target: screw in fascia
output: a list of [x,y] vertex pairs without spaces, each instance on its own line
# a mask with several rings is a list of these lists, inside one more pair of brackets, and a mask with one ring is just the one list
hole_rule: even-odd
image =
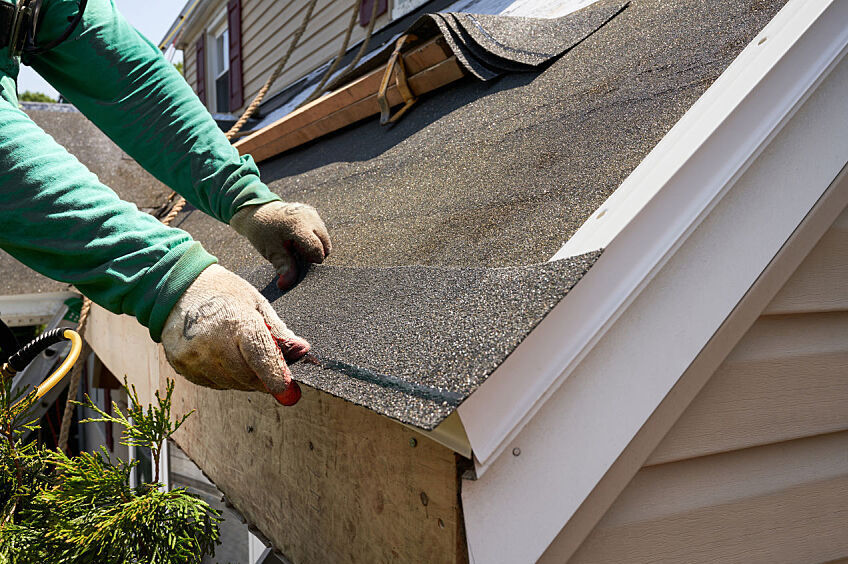
[[252,433],[254,431],[254,427],[250,425],[249,424],[246,428],[247,433]]
[[520,456],[521,452],[520,448],[516,447],[514,449],[513,447],[512,453],[515,457]]
[[415,448],[417,445],[417,439],[413,437],[409,439],[409,446],[413,448]]

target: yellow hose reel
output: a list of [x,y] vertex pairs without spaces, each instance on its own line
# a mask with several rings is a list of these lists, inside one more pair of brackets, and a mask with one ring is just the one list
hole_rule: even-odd
[[[69,352],[58,368],[35,389],[34,399],[39,399],[45,395],[65,377],[79,358],[82,347],[82,340],[79,334],[71,329],[50,331],[37,338],[14,355],[0,368],[3,377],[8,378],[13,376],[24,368],[39,354],[55,343],[63,339],[71,341],[71,347]],[[26,397],[17,402],[25,401]]]

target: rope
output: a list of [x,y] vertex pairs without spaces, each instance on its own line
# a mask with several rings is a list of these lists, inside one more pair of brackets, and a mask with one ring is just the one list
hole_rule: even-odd
[[[323,76],[320,82],[309,96],[302,102],[298,106],[298,108],[316,99],[324,93],[327,82],[340,65],[341,61],[347,50],[352,33],[357,21],[358,15],[362,5],[363,0],[357,0],[353,5],[351,13],[351,18],[342,43],[332,63]],[[370,33],[367,35],[370,40]]]
[[[259,106],[270,88],[280,75],[297,46],[311,19],[317,0],[311,0],[306,8],[305,15],[301,24],[295,31],[291,42],[287,51],[248,107],[245,110],[237,122],[224,134],[229,141],[237,134]],[[179,196],[167,215],[161,219],[163,224],[170,225],[183,209],[187,201],[183,197]],[[170,199],[177,195],[173,192]]]
[[[256,110],[272,85],[279,76],[297,46],[311,19],[317,0],[310,0],[302,23],[296,30],[287,51],[254,99],[239,119],[226,134],[227,139],[231,140],[240,130]],[[58,446],[61,450],[66,451],[70,427],[73,416],[73,402],[77,395],[82,372],[83,360],[74,365],[69,384],[68,394],[63,416]],[[170,225],[186,205],[186,200],[180,195],[165,217],[160,220],[166,226]],[[84,298],[77,329],[78,333],[83,336],[92,302],[88,298]],[[83,359],[89,354],[90,348],[86,345],[80,357]],[[169,196],[169,200],[173,200],[177,196],[175,192]]]
[[226,134],[227,138],[231,139],[235,134],[239,132],[248,119],[251,117],[262,101],[273,83],[274,83],[281,73],[298,44],[310,20],[317,0],[310,0],[303,20],[300,26],[295,32],[291,43],[288,50],[266,82],[257,94],[253,101],[240,118]]
[[372,36],[377,17],[377,9],[379,2],[378,0],[373,0],[371,14],[369,23],[365,33],[365,36],[359,50],[355,56],[347,66],[340,74],[344,75],[356,67],[366,52]]

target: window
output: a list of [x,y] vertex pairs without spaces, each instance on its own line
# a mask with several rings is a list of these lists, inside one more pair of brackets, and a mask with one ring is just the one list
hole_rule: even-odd
[[225,27],[214,39],[213,60],[210,66],[213,70],[213,74],[215,98],[215,111],[221,113],[226,113],[230,111],[229,103],[230,95],[229,86],[230,82],[229,73],[229,30]]
[[195,48],[197,76],[196,90],[199,98],[213,113],[229,113],[237,110],[244,104],[241,47],[241,0],[228,0],[226,7],[211,23],[198,39]]
[[225,8],[211,23],[205,35],[203,54],[203,62],[207,95],[206,106],[214,113],[230,113],[230,30],[228,24],[227,12]]

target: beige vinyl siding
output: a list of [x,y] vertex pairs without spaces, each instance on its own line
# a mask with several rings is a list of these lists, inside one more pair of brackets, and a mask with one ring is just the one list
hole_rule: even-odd
[[835,222],[726,359],[569,562],[825,562],[848,557],[848,381],[848,209]]
[[601,563],[684,562],[688,564],[725,562],[766,563],[772,564],[787,563],[823,562],[845,556],[848,551],[848,433],[844,432],[644,468],[634,478],[569,562],[576,563]]
[[848,311],[848,244],[848,212],[843,212],[797,271],[772,301],[764,313],[772,315],[824,311]]
[[819,434],[848,429],[848,312],[832,312],[760,318],[702,390],[648,460],[648,464],[657,464]]
[[[307,2],[300,0],[242,0],[242,47],[244,92],[245,100],[244,106],[232,112],[237,113],[249,104],[287,51],[294,33],[303,21]],[[342,42],[349,23],[354,0],[318,0],[311,18],[298,46],[292,54],[282,74],[273,85],[266,97],[272,96],[331,59],[337,52]],[[199,36],[197,31],[193,37],[184,38],[186,61],[196,57],[193,47]],[[365,29],[356,22],[349,45],[355,46],[365,36]],[[379,18],[375,25],[375,31],[386,25],[391,8],[391,1],[388,12]],[[192,60],[192,79],[190,83],[196,89],[195,62]],[[207,17],[210,21],[219,14],[220,10]],[[206,28],[210,22],[206,22],[201,27]],[[188,63],[186,74],[188,79]]]
[[183,66],[184,76],[189,85],[197,92],[197,77],[196,73],[197,69],[196,60],[196,54],[194,44],[185,50],[183,56],[184,62]]

